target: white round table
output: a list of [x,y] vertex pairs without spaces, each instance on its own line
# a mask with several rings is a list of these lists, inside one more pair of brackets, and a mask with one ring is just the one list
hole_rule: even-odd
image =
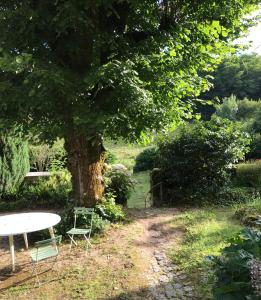
[[14,235],[23,234],[25,242],[26,248],[28,250],[28,244],[27,233],[32,232],[43,230],[48,228],[52,239],[54,235],[53,227],[60,222],[61,218],[59,215],[51,213],[33,212],[31,213],[25,213],[13,214],[5,215],[0,217],[0,236],[9,236],[9,241],[12,263],[12,270],[15,271],[15,256],[13,238]]

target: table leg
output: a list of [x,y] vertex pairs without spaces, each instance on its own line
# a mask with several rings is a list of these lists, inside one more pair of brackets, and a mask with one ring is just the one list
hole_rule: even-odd
[[9,243],[11,255],[12,265],[12,270],[14,273],[15,269],[15,257],[14,246],[13,235],[10,235],[9,238]]
[[[55,238],[53,227],[49,227],[51,228],[48,228],[50,235],[52,239]],[[57,252],[58,250],[56,242],[53,242],[53,245],[56,249]]]
[[25,246],[28,251],[28,242],[27,233],[23,233],[25,245]]
[[51,228],[48,228],[51,238],[55,238],[53,227],[49,227]]

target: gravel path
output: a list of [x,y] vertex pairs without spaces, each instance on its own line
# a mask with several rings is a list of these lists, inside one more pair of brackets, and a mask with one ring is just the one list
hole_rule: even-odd
[[139,217],[142,212],[138,212],[138,222],[143,226],[143,233],[138,239],[137,244],[140,248],[140,253],[145,256],[150,257],[150,267],[146,274],[148,280],[150,299],[160,300],[171,299],[175,300],[196,299],[194,295],[194,288],[187,275],[180,270],[171,261],[168,256],[171,248],[175,244],[175,240],[180,237],[183,233],[173,229],[171,225],[178,211],[174,209],[150,209],[152,210],[143,211],[143,215]]

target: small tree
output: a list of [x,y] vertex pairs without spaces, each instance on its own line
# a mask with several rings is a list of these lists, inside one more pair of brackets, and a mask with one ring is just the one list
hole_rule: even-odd
[[6,134],[7,133],[0,135],[0,194],[11,193],[15,191],[23,181],[26,174],[30,168],[29,159],[29,155],[28,142],[24,141],[19,137],[15,136],[10,136],[10,133]]

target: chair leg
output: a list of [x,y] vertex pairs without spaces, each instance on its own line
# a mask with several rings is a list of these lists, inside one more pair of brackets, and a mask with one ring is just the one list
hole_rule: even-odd
[[[34,286],[36,286],[38,283],[38,287],[40,287],[41,283],[38,275],[37,268],[38,263],[34,263],[32,273],[32,278],[35,275],[37,281]],[[47,269],[51,271],[52,271],[57,261],[58,257],[58,255],[57,255],[54,260],[50,269]]]
[[68,234],[69,237],[71,241],[70,242],[70,253],[71,251],[73,242],[77,247],[77,244],[74,239],[74,235],[70,235]]
[[37,282],[35,282],[34,287],[37,285],[38,282],[38,287],[40,287],[40,283],[41,285],[39,278],[37,270],[37,267],[38,263],[36,263],[38,262],[34,263],[32,273],[32,278],[35,274]]
[[86,251],[88,248],[88,244],[91,248],[92,245],[90,241],[89,240],[85,234],[84,237],[87,243],[87,247]]

